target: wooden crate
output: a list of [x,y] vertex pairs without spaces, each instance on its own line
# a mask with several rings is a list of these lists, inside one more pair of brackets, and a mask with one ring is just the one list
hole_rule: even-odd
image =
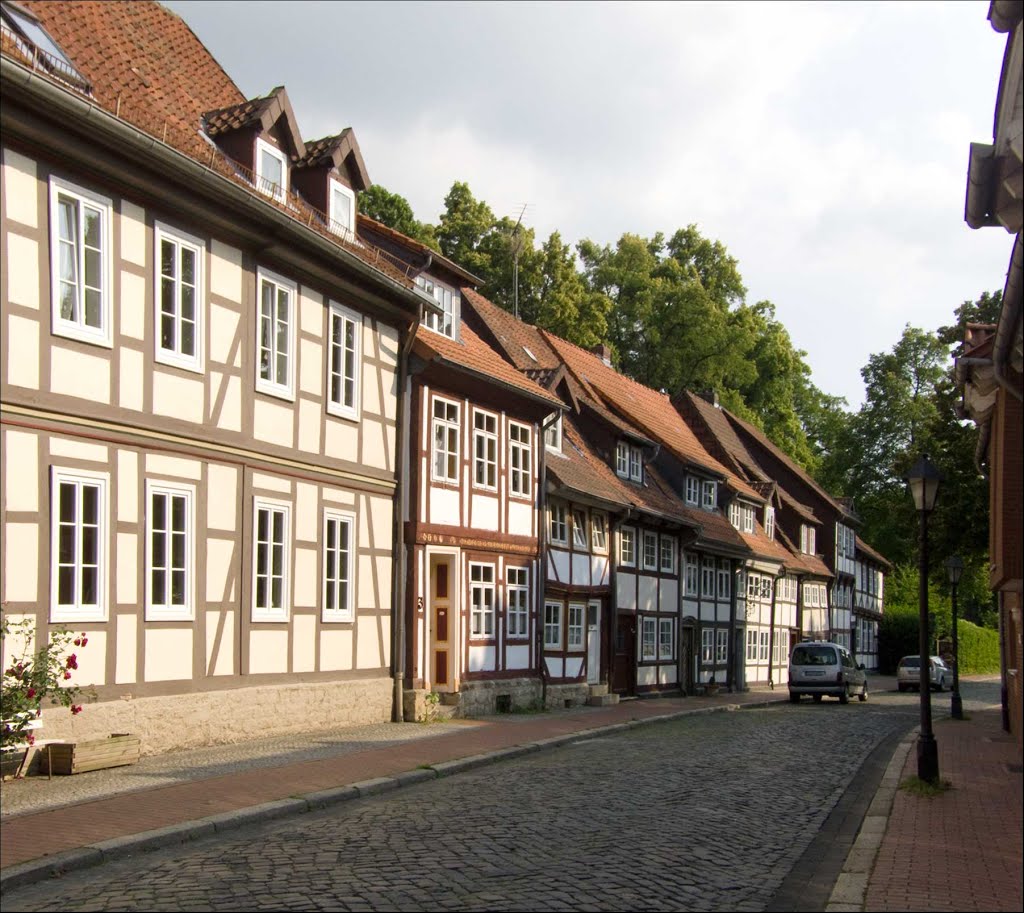
[[141,738],[130,734],[113,734],[105,739],[74,742],[52,743],[44,747],[40,753],[40,769],[42,773],[49,773],[67,775],[113,767],[133,764],[139,761]]

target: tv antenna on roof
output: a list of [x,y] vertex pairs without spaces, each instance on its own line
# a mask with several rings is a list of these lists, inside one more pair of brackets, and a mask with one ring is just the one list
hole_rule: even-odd
[[520,231],[522,220],[529,205],[528,203],[522,203],[517,220],[512,232],[510,245],[512,249],[514,261],[514,307],[513,312],[515,317],[519,318],[518,297],[519,272],[518,263],[523,241]]

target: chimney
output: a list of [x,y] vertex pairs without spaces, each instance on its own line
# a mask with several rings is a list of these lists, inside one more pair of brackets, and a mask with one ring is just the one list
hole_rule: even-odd
[[605,344],[599,344],[594,346],[590,350],[591,352],[600,358],[605,365],[611,367],[611,350],[609,346]]
[[700,397],[712,405],[716,408],[720,408],[719,396],[716,390],[706,390],[699,393]]

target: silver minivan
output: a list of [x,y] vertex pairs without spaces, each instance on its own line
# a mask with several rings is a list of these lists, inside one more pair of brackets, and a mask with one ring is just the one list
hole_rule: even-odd
[[843,646],[829,642],[814,641],[797,643],[792,650],[789,665],[789,698],[792,703],[798,703],[802,695],[811,695],[814,701],[819,702],[826,695],[837,697],[842,704],[848,703],[850,696],[855,694],[861,701],[867,701],[868,687],[863,664],[856,664],[850,652]]

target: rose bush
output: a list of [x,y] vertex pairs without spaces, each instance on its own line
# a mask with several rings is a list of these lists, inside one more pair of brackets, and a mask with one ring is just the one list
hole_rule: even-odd
[[4,642],[16,638],[24,643],[24,654],[9,658],[3,672],[0,693],[0,749],[34,743],[34,722],[41,716],[42,702],[47,699],[53,705],[68,707],[73,715],[82,711],[82,705],[76,702],[82,693],[78,686],[65,684],[78,667],[78,654],[70,651],[72,646],[80,649],[86,647],[88,640],[86,633],[74,634],[62,628],[52,633],[49,642],[33,652],[34,624],[30,619],[11,623],[4,617],[0,623],[0,637]]

